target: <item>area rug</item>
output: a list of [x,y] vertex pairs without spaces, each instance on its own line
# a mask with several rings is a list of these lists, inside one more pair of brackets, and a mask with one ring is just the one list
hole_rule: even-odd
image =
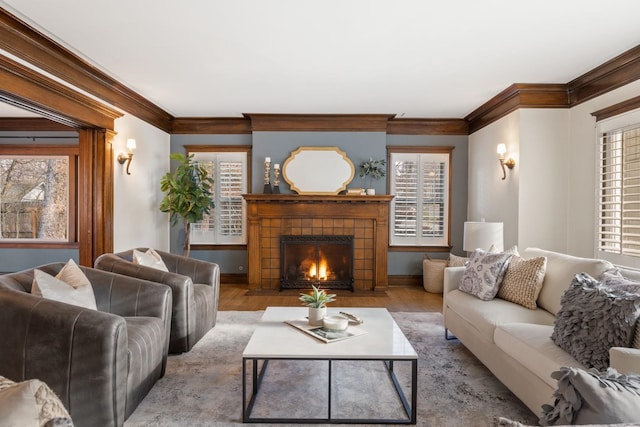
[[[125,423],[125,427],[159,426],[230,426],[242,424],[242,352],[263,312],[235,311],[220,311],[217,324],[189,353],[169,357],[166,373]],[[538,418],[507,389],[457,340],[445,341],[441,313],[397,312],[392,315],[419,355],[418,368],[418,397],[417,424],[421,426],[497,426],[499,417],[504,417],[527,424],[537,425]],[[298,361],[270,363],[260,396],[254,409],[254,415],[279,415],[290,416],[300,414],[312,416],[323,408],[323,392],[326,388],[326,362]],[[342,381],[335,398],[339,400],[342,413],[333,416],[365,416],[394,417],[394,412],[401,409],[379,363],[366,366],[365,372],[359,372],[347,362],[339,362],[332,373],[336,381]],[[403,367],[398,366],[399,381],[408,383],[408,370],[404,376]]]

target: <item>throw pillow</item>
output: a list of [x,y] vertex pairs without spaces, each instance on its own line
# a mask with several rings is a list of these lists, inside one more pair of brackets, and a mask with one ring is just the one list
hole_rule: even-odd
[[585,371],[581,369],[564,367],[552,373],[551,377],[557,380],[557,388],[554,392],[554,405],[543,405],[543,409],[540,426],[571,424],[573,425],[596,424],[640,423],[640,375],[619,375],[617,371],[611,368],[603,372],[595,370]]
[[489,253],[480,249],[476,249],[472,254],[463,274],[459,288],[462,291],[473,295],[483,300],[490,300],[494,298],[502,281],[512,255],[505,253]]
[[529,309],[537,309],[536,302],[543,284],[546,268],[546,257],[538,257],[526,260],[514,254],[509,263],[507,270],[497,295],[500,298],[523,306]]
[[609,348],[614,347],[631,347],[632,340],[636,322],[640,314],[640,295],[633,294],[620,290],[603,286],[594,278],[585,273],[581,273],[576,276],[567,290],[561,298],[561,308],[555,323],[551,338],[560,347],[566,351],[585,366],[602,370],[606,369],[609,365]]
[[165,264],[161,257],[153,248],[149,248],[146,252],[142,252],[138,250],[134,249],[133,252],[133,263],[139,265],[146,266],[157,269],[163,271],[168,272],[168,269]]
[[469,259],[470,258],[457,256],[453,254],[449,255],[448,263],[448,267],[464,267]]
[[42,426],[49,427],[74,426],[68,412],[56,394],[42,381],[33,379],[17,383],[0,376],[0,426],[25,426],[32,425],[36,427]]
[[60,271],[55,277],[38,269],[34,269],[34,276],[31,293],[44,298],[91,309],[97,310],[95,297],[92,286],[82,271],[73,260],[70,260]]
[[[631,293],[640,294],[640,282],[625,277],[615,268],[604,272],[599,276],[599,280],[603,285],[614,288],[624,290]],[[640,318],[636,323],[634,338],[631,347],[640,349]]]

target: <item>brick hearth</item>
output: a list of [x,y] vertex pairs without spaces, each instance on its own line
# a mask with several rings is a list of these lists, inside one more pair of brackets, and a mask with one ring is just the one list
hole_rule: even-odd
[[393,196],[333,196],[249,194],[244,196],[248,206],[248,272],[249,290],[280,290],[280,235],[352,235],[354,239],[354,291],[385,291],[388,284],[387,256],[389,228],[389,204]]

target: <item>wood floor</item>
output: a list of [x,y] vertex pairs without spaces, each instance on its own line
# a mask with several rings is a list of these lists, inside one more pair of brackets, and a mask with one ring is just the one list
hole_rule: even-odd
[[[426,293],[422,287],[389,287],[386,292],[354,292],[338,290],[330,292],[337,294],[337,300],[330,304],[335,307],[384,307],[390,311],[405,312],[442,312],[442,294]],[[248,291],[247,285],[222,284],[220,288],[219,310],[228,311],[252,311],[263,310],[268,306],[301,306],[298,296],[300,292],[295,290],[273,291]]]

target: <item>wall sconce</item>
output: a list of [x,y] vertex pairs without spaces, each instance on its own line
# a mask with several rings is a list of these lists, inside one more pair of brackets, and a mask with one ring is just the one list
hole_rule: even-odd
[[506,150],[506,146],[503,142],[497,145],[497,152],[499,156],[499,161],[501,165],[503,173],[502,181],[506,179],[506,171],[505,167],[506,165],[509,169],[513,169],[515,165],[515,161],[512,157],[505,160]]
[[133,152],[136,148],[136,139],[128,139],[126,145],[127,153],[119,153],[117,159],[120,164],[124,164],[126,161],[126,174],[130,176],[129,167],[133,157]]

